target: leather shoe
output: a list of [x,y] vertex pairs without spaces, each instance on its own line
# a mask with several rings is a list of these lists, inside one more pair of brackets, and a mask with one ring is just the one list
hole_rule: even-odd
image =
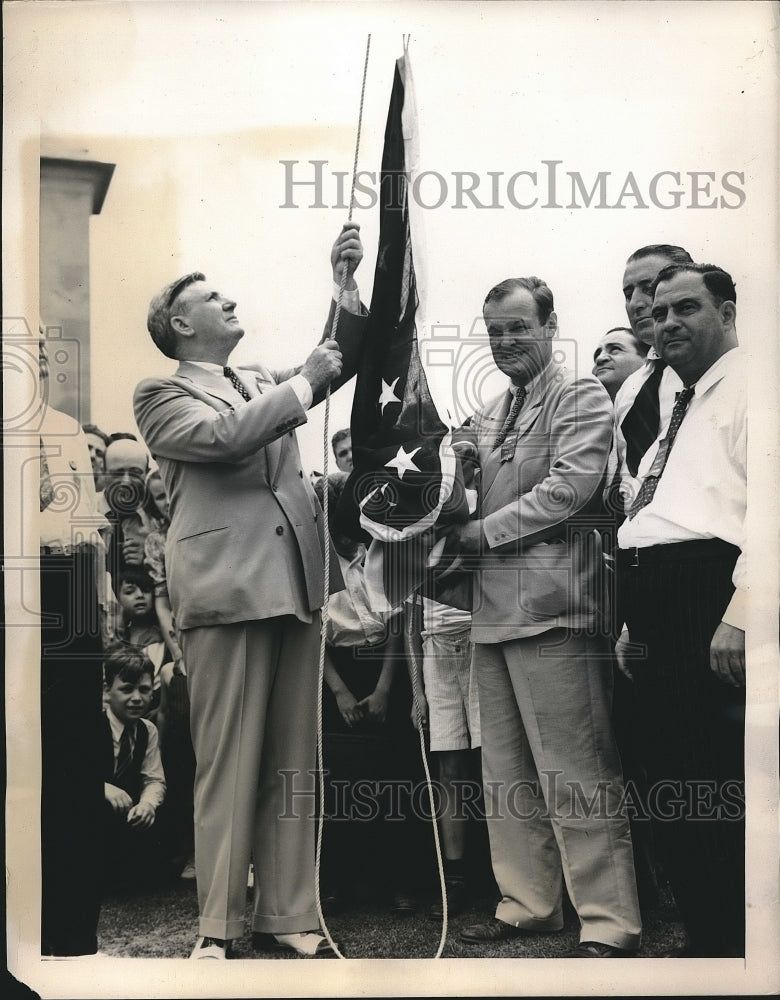
[[[460,913],[466,908],[467,900],[466,886],[463,880],[451,881],[445,879],[448,917],[454,916]],[[443,920],[443,904],[441,899],[437,899],[430,906],[428,915],[430,920],[439,921]]]
[[408,914],[416,912],[418,904],[415,898],[404,892],[399,892],[394,893],[391,906],[392,912],[398,914]]
[[283,933],[277,934],[254,932],[252,936],[253,949],[258,950],[292,950],[302,957],[331,957],[336,955],[327,939],[318,931]]
[[230,955],[230,942],[225,940],[202,936],[198,940],[192,952],[189,957],[195,960],[205,959],[226,960]]
[[636,956],[636,950],[623,949],[618,947],[599,942],[584,941],[579,943],[575,948],[566,953],[560,957],[567,958],[631,958]]
[[459,937],[463,942],[472,943],[499,942],[516,938],[529,933],[525,928],[518,927],[493,917],[484,922],[470,925],[461,930]]

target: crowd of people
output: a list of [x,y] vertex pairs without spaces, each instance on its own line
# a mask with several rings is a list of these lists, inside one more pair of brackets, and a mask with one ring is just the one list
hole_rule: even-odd
[[[736,336],[736,292],[729,274],[674,245],[649,245],[630,254],[622,277],[628,326],[610,328],[595,346],[592,373],[575,376],[552,358],[558,323],[551,289],[538,277],[504,279],[488,292],[482,309],[495,364],[510,382],[454,435],[478,460],[476,505],[470,520],[437,530],[461,565],[442,588],[432,572],[417,595],[390,613],[374,611],[365,579],[367,537],[345,537],[322,513],[335,510],[354,465],[349,428],[331,438],[337,471],[325,477],[304,471],[294,435],[307,410],[354,375],[366,314],[353,276],[363,251],[357,226],[345,226],[330,251],[334,290],[324,334],[302,365],[282,372],[227,364],[244,332],[232,302],[197,271],[166,286],[150,304],[148,326],[157,348],[180,365],[173,376],[142,381],[133,400],[140,437],[73,423],[51,408],[41,435],[41,595],[43,612],[63,611],[70,625],[42,629],[43,839],[43,955],[92,954],[101,894],[171,878],[196,879],[201,923],[192,959],[225,959],[244,930],[247,885],[251,887],[254,948],[285,948],[307,957],[334,953],[319,923],[315,894],[314,803],[327,817],[319,892],[325,914],[346,907],[361,889],[349,872],[371,870],[394,913],[417,912],[433,856],[418,799],[384,798],[380,789],[417,789],[422,782],[419,731],[434,765],[448,913],[461,914],[474,890],[468,867],[469,822],[486,829],[492,871],[479,888],[498,899],[494,913],[457,931],[465,944],[493,943],[562,929],[565,892],[581,924],[580,942],[566,958],[632,957],[640,952],[643,915],[667,878],[687,932],[683,956],[744,955],[745,423],[744,363]],[[314,778],[324,552],[331,548],[322,712],[327,780],[324,802],[318,804]],[[83,808],[63,843],[58,821],[76,783]],[[62,476],[77,483],[78,510],[59,511],[56,497]],[[443,900],[426,903],[430,917],[441,920]],[[70,608],[84,609],[84,628],[74,628]],[[338,296],[341,319],[330,336]]]

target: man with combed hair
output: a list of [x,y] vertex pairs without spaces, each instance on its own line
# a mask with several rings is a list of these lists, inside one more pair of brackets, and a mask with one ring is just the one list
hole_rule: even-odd
[[692,259],[687,251],[678,245],[654,244],[637,249],[627,260],[623,278],[623,292],[628,319],[634,335],[648,347],[645,363],[622,384],[614,399],[614,437],[608,479],[611,488],[617,479],[622,508],[629,506],[637,489],[636,473],[641,458],[659,432],[668,424],[676,393],[682,387],[678,376],[657,354],[654,347],[653,323],[651,315],[653,282],[662,268],[672,263],[691,263]]
[[653,310],[656,350],[683,382],[669,424],[648,449],[638,469],[640,488],[618,533],[618,571],[629,633],[622,636],[616,652],[623,668],[633,676],[646,723],[643,728],[657,834],[663,841],[664,864],[690,939],[682,954],[694,957],[744,956],[744,855],[745,555],[747,371],[736,333],[736,292],[730,275],[713,265],[685,264],[664,267],[655,281]]
[[[160,350],[180,363],[174,376],[143,381],[136,389],[134,403],[137,425],[159,465],[171,510],[166,552],[168,589],[188,672],[192,736],[197,764],[195,783],[195,851],[201,934],[191,958],[227,958],[231,940],[243,936],[249,856],[254,862],[254,946],[285,947],[305,956],[329,953],[328,943],[319,931],[314,892],[314,834],[312,820],[320,611],[323,602],[325,534],[320,507],[301,465],[294,429],[307,421],[307,408],[352,375],[364,321],[352,273],[363,255],[357,226],[344,227],[332,249],[333,280],[338,284],[344,267],[349,267],[336,341],[325,337],[300,367],[276,374],[265,367],[233,370],[227,360],[244,333],[233,302],[197,271],[168,286],[151,303],[148,327]],[[337,569],[330,588],[341,589]]]
[[595,531],[611,437],[612,410],[608,394],[592,375],[577,379],[552,359],[557,323],[551,289],[537,277],[505,280],[488,293],[483,310],[495,365],[511,379],[510,390],[487,402],[471,419],[481,470],[477,519],[445,530],[448,548],[464,554],[476,567],[472,638],[479,697],[486,813],[494,874],[502,896],[493,919],[464,928],[460,938],[468,943],[495,942],[539,932],[557,931],[563,927],[563,876],[581,924],[581,941],[565,958],[631,957],[638,950],[641,928],[628,821],[622,803],[624,782],[610,721],[612,673],[601,610],[601,551]]
[[592,373],[601,383],[607,391],[613,402],[618,391],[629,376],[643,365],[648,352],[648,346],[635,335],[630,328],[616,327],[611,329],[600,339],[593,356],[594,362]]
[[340,471],[348,474],[353,471],[352,444],[350,428],[344,428],[335,432],[331,440],[332,447],[336,462],[337,467]]

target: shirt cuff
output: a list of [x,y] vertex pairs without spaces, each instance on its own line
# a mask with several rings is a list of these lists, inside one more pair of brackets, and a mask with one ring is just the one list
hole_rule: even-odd
[[726,624],[744,631],[747,617],[747,606],[748,596],[746,590],[736,589],[726,610],[722,616],[722,621]]
[[308,381],[302,374],[298,373],[287,380],[285,384],[291,387],[295,393],[303,409],[308,410],[312,404],[313,400],[313,391],[311,385]]
[[361,313],[359,288],[351,290],[344,290],[342,295],[339,285],[333,282],[333,287],[332,296],[334,301],[338,302],[340,293],[342,309],[359,316]]

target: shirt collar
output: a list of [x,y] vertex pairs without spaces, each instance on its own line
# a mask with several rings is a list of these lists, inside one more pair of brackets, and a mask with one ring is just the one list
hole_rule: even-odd
[[[546,380],[554,365],[551,359],[541,371],[525,385],[526,395],[526,400],[530,399],[536,389],[542,382]],[[513,395],[518,386],[515,382],[511,381],[507,390]]]
[[739,348],[732,348],[723,355],[707,369],[695,384],[695,394],[699,399],[711,388],[719,382],[743,353]]
[[[109,706],[106,706],[106,712],[110,725],[113,737],[116,743],[120,741],[125,726],[115,715]],[[128,727],[131,737],[135,736],[135,724],[129,724]]]
[[224,375],[224,366],[209,362],[203,361],[188,360],[188,364],[196,365],[208,371]]

